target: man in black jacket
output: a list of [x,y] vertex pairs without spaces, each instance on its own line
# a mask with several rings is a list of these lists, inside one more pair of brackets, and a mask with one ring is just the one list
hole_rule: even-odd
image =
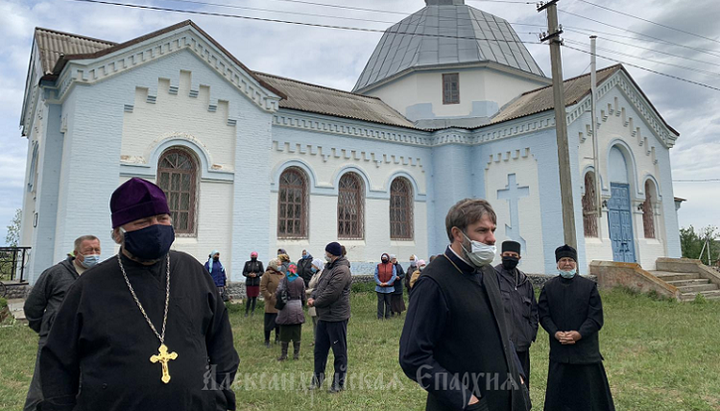
[[530,356],[529,351],[531,344],[535,341],[538,329],[538,312],[534,288],[528,277],[517,266],[521,258],[521,243],[509,240],[502,243],[502,263],[494,267],[498,274],[499,284],[508,326],[510,338],[514,345],[518,356],[522,365],[528,387],[530,378]]
[[30,328],[39,334],[38,349],[34,374],[27,396],[24,411],[35,410],[37,406],[42,400],[42,393],[39,368],[40,360],[40,353],[45,344],[57,312],[64,299],[69,288],[84,271],[94,266],[99,262],[101,251],[100,241],[96,236],[86,235],[76,239],[74,243],[74,257],[69,257],[65,260],[45,270],[39,277],[27,298],[23,308]]
[[399,363],[408,377],[418,382],[428,393],[426,411],[458,411],[462,410],[525,411],[530,408],[528,391],[520,374],[521,367],[507,332],[506,319],[495,270],[490,264],[495,256],[495,243],[496,215],[487,200],[465,199],[452,206],[446,218],[446,231],[451,244],[423,272],[414,287],[400,342]]
[[599,350],[598,331],[603,327],[603,312],[601,299],[595,282],[577,275],[577,253],[574,248],[564,244],[555,251],[559,275],[546,283],[542,290],[538,303],[541,326],[549,333],[550,347],[550,360],[545,401],[545,410],[614,411],[614,406],[606,374],[602,363],[603,358]]
[[334,377],[329,392],[336,393],[343,390],[347,373],[348,358],[347,353],[347,326],[350,315],[350,290],[352,281],[349,262],[343,255],[342,246],[335,241],[327,245],[325,258],[327,262],[317,286],[308,300],[308,305],[316,308],[318,318],[314,351],[314,370],[313,379],[310,389],[316,389],[322,386],[325,376],[325,370],[330,349],[332,348],[334,359]]

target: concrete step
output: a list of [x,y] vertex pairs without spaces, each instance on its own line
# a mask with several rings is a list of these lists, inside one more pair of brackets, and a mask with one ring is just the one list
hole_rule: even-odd
[[23,308],[25,301],[24,299],[9,299],[8,302],[8,307],[12,316],[18,321],[25,323],[27,322]]
[[692,285],[688,286],[678,287],[678,289],[682,294],[689,293],[696,293],[701,292],[718,290],[720,288],[715,284],[702,284],[698,285]]
[[705,279],[691,279],[689,280],[664,281],[667,283],[672,285],[676,287],[682,287],[687,286],[700,285],[709,284],[711,280]]
[[680,295],[680,301],[689,301],[694,300],[697,294],[702,294],[706,299],[711,300],[720,300],[720,289],[716,290],[710,291],[705,291],[694,293],[684,293]]
[[661,271],[650,271],[651,274],[664,281],[684,281],[694,279],[699,279],[700,275],[697,273],[681,273]]

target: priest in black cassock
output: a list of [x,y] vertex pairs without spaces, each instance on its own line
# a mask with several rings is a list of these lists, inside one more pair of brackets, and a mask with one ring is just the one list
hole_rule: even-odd
[[559,275],[546,283],[542,290],[538,304],[540,323],[550,336],[550,360],[544,410],[549,411],[610,411],[615,410],[599,347],[598,331],[603,327],[603,312],[601,300],[596,283],[577,274],[577,251],[566,244],[555,250]]
[[40,370],[44,399],[41,410],[70,410],[111,411],[149,410],[196,411],[235,410],[235,397],[230,387],[240,361],[234,347],[228,314],[211,278],[198,261],[183,252],[169,251],[175,237],[166,197],[159,187],[145,180],[134,178],[118,187],[110,199],[114,240],[121,245],[119,254],[89,270],[74,283],[58,313],[41,356]]
[[451,245],[427,266],[414,286],[400,342],[399,362],[407,376],[415,381],[428,392],[426,411],[457,411],[461,410],[524,411],[530,409],[528,390],[521,376],[522,368],[509,336],[496,272],[491,265],[496,252],[495,245],[496,214],[486,200],[467,199],[459,202],[451,208],[446,218],[446,229]]

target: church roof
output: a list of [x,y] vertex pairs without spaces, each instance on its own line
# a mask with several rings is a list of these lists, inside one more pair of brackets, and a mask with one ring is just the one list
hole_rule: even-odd
[[277,89],[284,93],[286,97],[280,101],[280,108],[291,109],[333,116],[360,120],[402,127],[415,128],[414,124],[380,99],[376,97],[367,96],[325,87],[268,74],[256,72],[256,75]]
[[[498,123],[554,109],[554,97],[552,85],[526,92],[504,106],[491,120],[491,124]],[[568,79],[564,81],[564,94],[566,106],[574,105],[591,92],[591,82],[590,74],[585,74],[580,76]],[[621,69],[621,65],[617,64],[597,71],[597,83],[600,84],[617,71]]]
[[[281,97],[279,105],[283,108],[388,125],[422,130],[379,98],[334,89],[250,70],[213,39],[192,22],[188,20],[123,43],[118,43],[36,27],[35,38],[44,74],[49,77],[59,75],[65,63],[70,60],[96,58],[136,44],[187,25],[191,25],[264,86]],[[523,94],[503,107],[491,120],[487,126],[554,109],[552,87],[546,86]],[[590,74],[564,80],[566,106],[574,105],[590,93]],[[623,70],[634,84],[632,78],[620,64],[597,71],[598,85],[620,70]],[[425,0],[429,3],[462,3],[463,0]],[[667,124],[654,107],[649,104],[672,133],[679,134]],[[638,91],[642,94],[640,88],[635,84]]]
[[40,55],[40,59],[42,66],[43,74],[51,74],[55,65],[61,56],[77,54],[89,54],[115,46],[117,43],[107,41],[53,30],[42,28],[35,28],[35,39]]
[[[525,92],[504,106],[490,121],[490,125],[500,123],[554,109],[554,98],[552,85]],[[591,78],[590,73],[564,80],[564,94],[566,107],[576,104],[591,93]],[[665,126],[673,133],[680,135],[664,119],[621,64],[617,64],[597,71],[597,84],[600,84],[619,71],[623,71],[627,76],[641,95],[645,98],[652,109]]]
[[508,21],[501,18],[466,5],[463,0],[426,0],[427,6],[386,30],[354,87],[354,91],[361,92],[378,83],[393,78],[413,69],[477,64],[482,63],[494,63],[537,76],[545,77],[542,71]]

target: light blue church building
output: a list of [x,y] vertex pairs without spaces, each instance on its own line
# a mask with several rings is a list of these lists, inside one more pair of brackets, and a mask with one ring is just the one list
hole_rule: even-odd
[[523,245],[522,269],[529,273],[555,273],[554,249],[563,243],[561,197],[573,196],[580,267],[585,274],[590,260],[632,261],[653,270],[656,258],[681,256],[669,152],[679,134],[668,125],[622,65],[611,66],[598,71],[596,125],[594,134],[589,74],[564,81],[573,181],[570,187],[560,187],[551,83],[506,20],[466,5],[464,0],[426,0],[425,7],[386,30],[351,93],[251,70],[193,22],[187,21],[120,43],[36,28],[20,125],[28,148],[21,243],[32,248],[28,269],[31,283],[46,268],[64,258],[79,235],[94,234],[102,240],[104,258],[117,251],[110,239],[109,196],[118,185],[135,175],[158,183],[167,194],[177,236],[174,247],[204,261],[211,249],[219,249],[232,280],[242,280],[241,269],[253,250],[266,262],[282,247],[295,259],[304,248],[321,257],[326,243],[338,240],[346,246],[354,273],[368,273],[384,252],[395,253],[402,262],[414,253],[423,259],[443,251],[448,242],[444,221],[448,209],[460,199],[472,197],[488,199],[498,214],[497,240],[514,239]]

